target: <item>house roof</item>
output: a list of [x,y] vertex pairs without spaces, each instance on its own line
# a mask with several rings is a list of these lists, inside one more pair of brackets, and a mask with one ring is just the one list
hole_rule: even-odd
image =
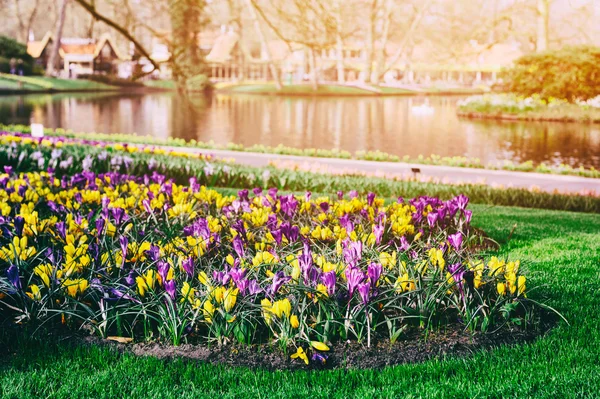
[[217,37],[209,53],[206,57],[206,60],[210,62],[215,62],[222,63],[228,61],[231,57],[231,53],[235,46],[238,42],[240,37],[237,33],[233,32],[224,33]]
[[[71,60],[83,60],[94,59],[99,55],[102,48],[107,44],[111,47],[119,59],[124,60],[128,58],[122,54],[114,44],[109,34],[103,34],[97,42],[93,39],[69,38],[62,38],[59,53],[60,57],[64,59],[67,58]],[[48,31],[41,41],[27,42],[27,51],[33,58],[39,58],[44,50],[53,39],[53,34]]]

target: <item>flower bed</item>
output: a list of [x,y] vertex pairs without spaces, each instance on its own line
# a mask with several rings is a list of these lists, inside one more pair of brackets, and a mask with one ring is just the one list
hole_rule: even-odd
[[360,198],[356,192],[338,193],[337,198],[277,194],[277,190],[242,190],[234,197],[200,186],[194,178],[186,185],[179,185],[158,174],[136,177],[115,173],[96,174],[90,171],[60,178],[48,172],[16,173],[8,167],[0,177],[0,286],[2,314],[21,324],[59,323],[90,330],[101,336],[126,336],[141,340],[157,339],[178,345],[184,341],[211,342],[273,343],[285,350],[293,348],[292,358],[305,362],[325,362],[329,344],[352,339],[370,346],[374,342],[393,342],[410,329],[436,329],[451,325],[473,331],[488,331],[535,321],[535,303],[526,297],[526,278],[517,262],[478,256],[483,240],[470,226],[471,213],[467,208],[468,198],[460,195],[445,202],[428,196],[388,203],[372,194]]
[[179,184],[186,184],[192,176],[201,184],[212,187],[276,187],[280,189],[295,191],[312,191],[326,193],[355,190],[364,195],[370,191],[386,197],[414,197],[428,194],[445,200],[464,193],[472,202],[490,204],[589,212],[600,212],[600,196],[592,191],[575,194],[550,193],[516,188],[495,188],[481,184],[440,184],[433,182],[417,182],[412,179],[386,178],[354,175],[334,176],[328,174],[271,168],[261,168],[232,164],[213,158],[175,156],[171,153],[153,152],[145,149],[131,152],[128,147],[123,147],[126,152],[112,146],[82,144],[69,142],[66,146],[60,138],[49,140],[11,134],[0,134],[0,165],[12,166],[19,171],[38,171],[52,168],[58,177],[89,171],[97,173],[116,172],[139,176],[153,172],[167,175]]
[[[67,131],[63,129],[45,129],[46,134],[50,136],[88,140],[92,139],[97,141],[146,144],[162,146],[166,145],[180,147],[189,147],[205,149],[237,151],[325,158],[354,159],[383,162],[400,162],[416,164],[434,165],[516,171],[578,176],[596,178],[600,178],[600,172],[594,168],[574,167],[565,164],[555,165],[547,165],[543,163],[536,165],[531,161],[516,163],[508,161],[484,164],[477,158],[469,158],[461,156],[445,157],[433,154],[429,156],[419,156],[415,158],[408,156],[399,156],[380,151],[358,151],[353,154],[346,151],[309,148],[303,149],[288,147],[281,145],[274,147],[262,145],[255,145],[247,147],[240,144],[230,143],[226,145],[220,145],[213,142],[201,142],[194,140],[187,142],[183,139],[171,138],[164,140],[148,136],[141,136],[124,134],[87,133]],[[497,98],[488,96],[472,96],[460,107],[459,114],[466,116],[486,115],[485,113],[469,109],[477,105],[479,99]],[[0,125],[0,130],[4,129],[12,132],[29,133],[31,127],[20,125]],[[591,108],[600,101],[596,99],[583,107],[597,112],[597,108]]]

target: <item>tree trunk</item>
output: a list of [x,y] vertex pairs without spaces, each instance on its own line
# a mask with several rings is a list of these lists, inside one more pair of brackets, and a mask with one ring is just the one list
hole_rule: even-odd
[[540,52],[548,49],[549,21],[549,16],[550,0],[537,0],[537,32],[536,51]]
[[365,82],[371,82],[372,69],[374,61],[376,36],[375,27],[377,20],[377,16],[378,0],[372,0],[371,5],[370,19],[369,23],[367,39],[367,55],[365,75]]
[[342,35],[343,30],[342,25],[342,21],[340,0],[336,0],[335,6],[336,18],[336,58],[337,80],[340,85],[345,83],[344,53],[344,49]]
[[245,0],[249,13],[250,18],[253,22],[254,28],[263,49],[264,49],[268,64],[277,90],[282,90],[282,85],[281,81],[277,67],[274,63],[270,49],[267,42],[263,31],[257,16],[256,11],[253,4],[251,0]]
[[380,46],[375,53],[375,61],[371,78],[371,83],[378,86],[385,72],[386,53],[386,49],[391,23],[391,16],[393,8],[393,0],[387,0],[385,3],[383,27],[383,30],[381,34]]
[[52,49],[48,62],[46,72],[46,76],[54,76],[55,72],[56,64],[58,63],[59,55],[59,51],[61,43],[62,35],[66,14],[66,10],[69,0],[61,0],[59,11],[59,16],[54,37]]
[[198,38],[201,27],[201,17],[203,12],[204,2],[200,0],[169,0],[169,10],[172,32],[171,49],[171,63],[173,74],[173,78],[177,82],[179,89],[184,89],[188,79],[203,72],[204,66],[198,43]]
[[318,80],[317,69],[315,52],[314,48],[310,48],[309,51],[309,63],[311,84],[313,91],[317,91],[318,89]]
[[386,65],[384,65],[380,74],[380,78],[389,70],[393,68],[394,64],[398,61],[404,52],[407,45],[410,41],[414,32],[419,25],[426,11],[433,2],[433,0],[426,0],[423,5],[416,13],[407,31],[404,35],[402,39],[398,44],[398,48]]

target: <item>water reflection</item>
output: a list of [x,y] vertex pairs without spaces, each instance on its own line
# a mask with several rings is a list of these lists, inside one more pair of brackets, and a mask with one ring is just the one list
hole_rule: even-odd
[[275,146],[279,144],[304,148],[335,148],[353,152],[361,150],[380,150],[394,154],[412,156],[436,154],[444,156],[460,155],[480,158],[483,162],[504,160],[555,163],[600,167],[600,125],[549,123],[480,121],[460,119],[455,114],[457,97],[374,97],[364,98],[342,97],[329,98],[259,96],[247,95],[182,96],[173,93],[140,95],[111,94],[61,94],[0,97],[0,123],[24,123],[39,122],[47,126],[69,128],[76,131],[117,132],[144,134],[165,138],[169,136],[206,141],[211,140],[221,144],[232,142],[248,145],[259,144]]

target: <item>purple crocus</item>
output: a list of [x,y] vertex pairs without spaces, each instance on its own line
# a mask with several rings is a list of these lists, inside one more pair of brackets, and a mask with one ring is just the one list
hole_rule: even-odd
[[13,221],[15,229],[15,234],[20,237],[22,235],[25,222],[24,218],[20,216],[16,216]]
[[122,265],[124,265],[127,254],[128,240],[126,236],[120,236],[119,238],[120,246],[122,254]]
[[466,272],[466,271],[462,264],[460,263],[455,263],[457,264],[452,264],[448,266],[448,270],[454,280],[455,281],[459,291],[461,298],[465,299],[464,298],[463,284],[463,278]]
[[400,249],[403,251],[407,251],[410,247],[410,245],[408,241],[405,236],[402,236],[400,239]]
[[248,289],[250,295],[255,295],[263,291],[262,290],[262,289],[258,283],[258,281],[256,280],[252,280],[249,282]]
[[349,267],[345,273],[347,282],[347,286],[349,294],[349,298],[351,299],[356,288],[365,278],[364,273],[359,269],[355,267]]
[[370,298],[370,291],[371,287],[369,283],[365,282],[366,283],[359,284],[357,289],[362,300],[363,304],[365,304],[365,305],[369,302]]
[[299,236],[299,230],[298,226],[292,225],[290,224],[292,223],[283,223],[281,226],[281,230],[283,234],[288,240],[291,244],[297,241]]
[[459,251],[462,245],[463,239],[462,234],[460,231],[456,233],[448,236],[448,240],[449,242],[456,251]]
[[381,224],[375,225],[373,227],[373,231],[375,238],[376,243],[378,246],[381,242],[384,232],[385,228],[383,223],[379,223]]
[[463,194],[461,194],[454,198],[456,204],[458,208],[459,209],[464,211],[466,208],[469,202],[469,198],[465,195]]
[[247,270],[246,269],[242,269],[238,267],[233,267],[230,271],[229,273],[232,279],[237,286],[245,277],[247,272]]
[[327,289],[328,295],[331,296],[335,294],[336,283],[337,277],[335,271],[328,271],[330,272],[323,273],[321,276],[321,280]]
[[427,216],[427,221],[430,228],[433,228],[438,220],[438,213],[434,212],[430,212]]
[[270,288],[270,293],[271,295],[275,295],[281,287],[282,286],[286,283],[291,280],[291,276],[286,276],[283,271],[278,271],[273,278],[272,284]]
[[367,201],[369,206],[372,206],[374,202],[374,200],[376,196],[376,194],[372,192],[369,192],[367,195]]
[[236,235],[232,241],[233,247],[239,258],[243,258],[245,255],[244,244],[242,240],[239,235]]
[[160,256],[160,247],[155,245],[151,245],[149,250],[146,251],[146,254],[152,262],[155,262],[159,260]]
[[377,263],[370,263],[367,270],[367,274],[369,278],[371,284],[373,288],[377,286],[376,285],[382,274],[383,268],[381,264]]
[[164,286],[165,290],[172,300],[175,300],[176,292],[176,282],[175,280],[171,280],[166,282],[165,281]]
[[62,221],[57,223],[56,223],[55,227],[61,238],[65,239],[67,231],[66,230],[66,224]]
[[192,278],[194,274],[194,262],[192,257],[188,257],[182,261],[182,267],[189,277]]
[[167,279],[168,273],[170,269],[170,265],[166,262],[162,261],[157,262],[157,267],[158,273],[164,283],[165,281],[166,283]]
[[19,275],[19,270],[17,266],[13,264],[6,270],[8,280],[17,290],[21,290],[23,288],[22,287]]

